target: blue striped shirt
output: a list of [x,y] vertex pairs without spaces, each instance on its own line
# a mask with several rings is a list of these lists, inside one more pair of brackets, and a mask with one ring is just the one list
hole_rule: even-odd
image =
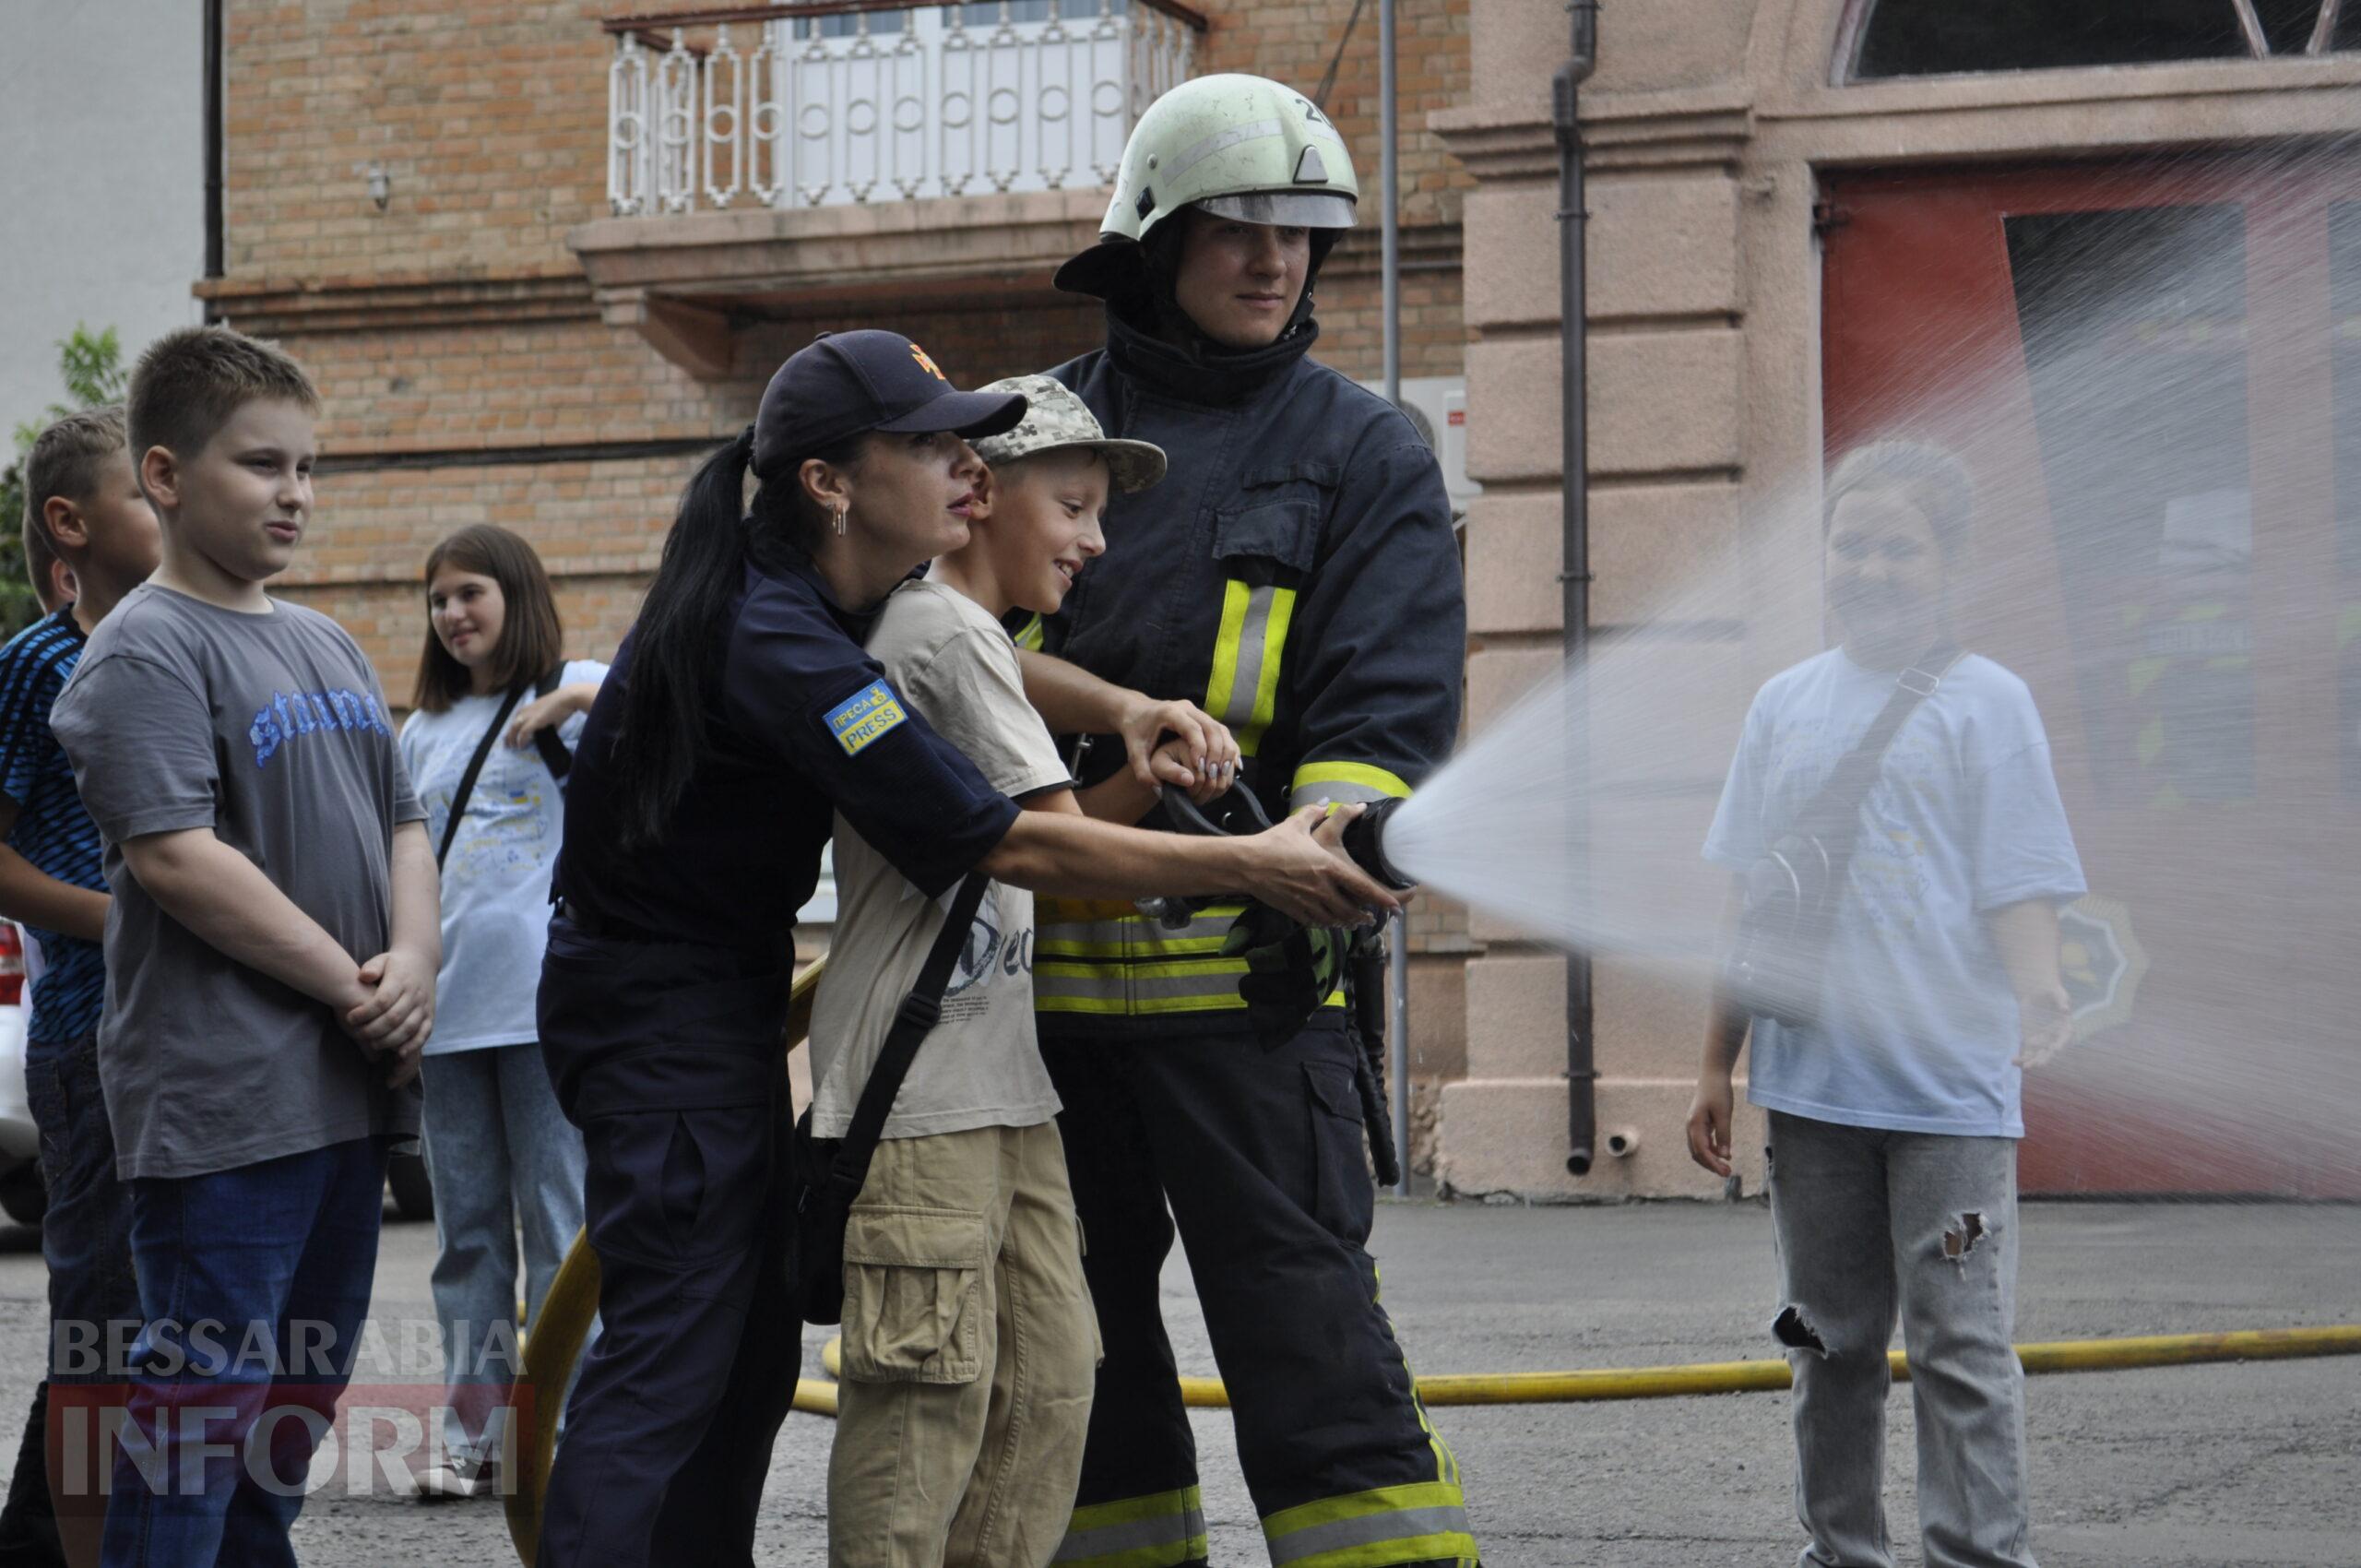
[[[106,893],[101,835],[80,802],[71,765],[50,726],[51,708],[79,659],[87,640],[68,605],[38,622],[0,647],[0,790],[19,808],[6,844],[42,873],[71,885]],[[41,945],[45,969],[33,989],[27,1052],[32,1058],[96,1030],[104,994],[104,950],[98,943],[28,927]]]

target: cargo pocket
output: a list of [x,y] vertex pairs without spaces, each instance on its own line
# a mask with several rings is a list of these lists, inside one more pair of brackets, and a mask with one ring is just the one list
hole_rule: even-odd
[[1331,1233],[1357,1246],[1366,1241],[1373,1222],[1374,1187],[1367,1167],[1367,1146],[1353,1065],[1325,1061],[1304,1063],[1311,1149],[1313,1169],[1312,1218]]
[[726,1289],[729,1267],[756,1241],[764,1218],[771,1148],[764,1107],[724,1106],[589,1116],[582,1123],[588,1158],[586,1194],[593,1249],[680,1273],[673,1288],[693,1296]]
[[981,1375],[981,1281],[988,1231],[979,1212],[916,1207],[856,1206],[849,1215],[846,1239],[842,1363],[847,1379],[872,1383],[966,1384]]

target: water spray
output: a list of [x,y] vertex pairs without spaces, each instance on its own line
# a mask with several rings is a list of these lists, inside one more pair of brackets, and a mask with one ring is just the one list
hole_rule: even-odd
[[[2028,1186],[2077,1191],[2361,1194],[2361,1161],[2347,1130],[2361,1096],[2351,1020],[2361,1014],[2361,917],[2349,891],[2361,868],[2361,537],[2350,435],[2360,396],[2361,221],[2348,196],[2361,145],[2350,139],[2274,157],[2177,160],[2122,175],[2129,188],[2047,195],[2007,220],[1987,255],[1996,303],[1961,323],[1908,319],[1917,296],[1826,328],[1850,375],[1831,457],[1886,436],[1929,440],[1956,455],[1975,478],[1974,519],[1946,581],[1957,642],[2025,686],[2046,724],[2057,785],[2094,894],[2062,911],[2075,1040],[2026,1076]],[[1827,648],[1821,463],[1751,478],[1739,527],[1669,534],[1666,588],[1591,632],[1581,661],[1478,713],[1459,754],[1358,835],[1358,856],[1546,946],[1595,956],[1604,982],[1645,992],[1645,1005],[1701,996],[1715,977],[1733,871],[1702,856],[1752,695],[1774,675]],[[1907,847],[1865,836],[1861,874],[1908,875]],[[1835,976],[1849,1005],[1881,1006],[1877,975]],[[1878,214],[1886,244],[1911,243],[1899,197]]]

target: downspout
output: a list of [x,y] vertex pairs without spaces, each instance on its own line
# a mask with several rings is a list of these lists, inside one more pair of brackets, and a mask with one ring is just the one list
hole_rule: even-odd
[[[1388,403],[1401,407],[1400,279],[1396,0],[1379,0],[1382,229],[1382,351],[1384,395]],[[1396,1148],[1397,1196],[1410,1194],[1411,1111],[1407,1037],[1407,920],[1400,914],[1393,919],[1388,947],[1388,1070],[1393,1099],[1392,1119]]]
[[[1564,653],[1570,675],[1578,675],[1586,650],[1590,574],[1588,557],[1586,406],[1586,315],[1584,174],[1577,116],[1580,86],[1596,69],[1597,0],[1569,0],[1572,53],[1553,80],[1553,116],[1559,164],[1559,222],[1560,231],[1562,552],[1561,588]],[[1566,1050],[1568,1093],[1568,1172],[1581,1178],[1592,1170],[1596,1133],[1592,965],[1586,953],[1569,954],[1566,975]],[[1585,687],[1578,678],[1568,680],[1565,717],[1569,768],[1575,780],[1568,880],[1577,900],[1588,880],[1587,832],[1588,705]]]
[[202,91],[205,226],[204,276],[209,279],[225,276],[224,207],[225,141],[224,63],[224,0],[204,0],[202,27],[204,61]]

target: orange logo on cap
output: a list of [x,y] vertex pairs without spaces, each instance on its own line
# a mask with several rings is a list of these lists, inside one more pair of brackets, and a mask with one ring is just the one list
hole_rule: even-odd
[[913,342],[910,347],[914,358],[919,365],[931,374],[948,385],[948,379],[924,350]]

